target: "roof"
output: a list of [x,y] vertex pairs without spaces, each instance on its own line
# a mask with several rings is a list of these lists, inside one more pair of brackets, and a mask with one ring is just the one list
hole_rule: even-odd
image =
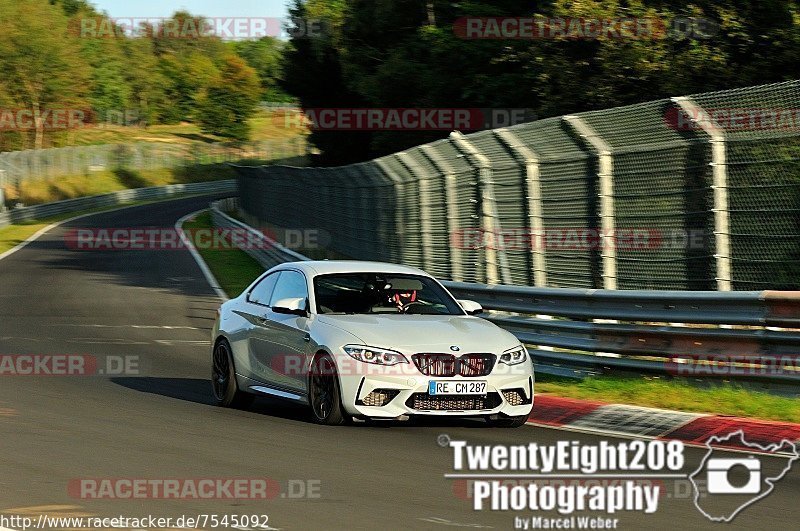
[[311,276],[340,273],[377,273],[400,274],[410,274],[431,276],[417,268],[395,264],[377,262],[341,260],[325,260],[323,261],[304,261],[287,263],[281,264],[274,269],[278,269],[287,266],[298,269]]

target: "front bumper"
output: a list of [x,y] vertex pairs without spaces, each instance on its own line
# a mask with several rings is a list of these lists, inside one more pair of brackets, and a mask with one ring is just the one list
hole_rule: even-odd
[[[457,417],[494,415],[499,414],[510,416],[528,415],[532,409],[534,380],[532,374],[489,375],[484,377],[468,378],[441,378],[422,375],[415,376],[371,375],[353,376],[342,378],[342,395],[344,406],[349,414],[362,417],[390,419],[408,415],[453,416]],[[428,395],[428,386],[430,380],[445,380],[462,382],[477,381],[487,381],[486,395]],[[382,405],[369,405],[376,401],[380,403],[389,400]]]

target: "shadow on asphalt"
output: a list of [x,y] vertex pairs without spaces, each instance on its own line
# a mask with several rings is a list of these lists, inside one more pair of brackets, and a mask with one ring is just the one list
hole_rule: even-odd
[[213,405],[213,398],[211,392],[211,385],[209,380],[186,378],[131,377],[118,377],[109,379],[116,384],[140,392],[154,394],[176,399],[207,405]]
[[[132,377],[119,377],[109,379],[114,383],[123,387],[144,393],[148,393],[199,404],[213,406],[214,402],[211,390],[211,381],[206,379],[186,378]],[[301,406],[278,400],[274,400],[264,397],[257,397],[251,406],[247,408],[249,412],[306,423],[310,421],[306,408]]]
[[66,223],[46,236],[30,243],[30,250],[38,251],[37,259],[48,272],[72,272],[80,275],[79,281],[87,283],[87,289],[98,289],[112,283],[118,286],[151,289],[155,294],[169,293],[187,297],[194,303],[195,311],[205,316],[213,314],[219,302],[187,250],[174,250],[168,245],[166,250],[110,250],[106,248],[77,250],[66,244],[66,234],[77,229],[136,229],[153,228],[167,230],[171,235],[176,220],[188,212],[207,207],[211,201],[230,194],[216,194],[200,197],[192,197],[145,205],[133,206],[124,210],[98,213],[88,217]]
[[[205,379],[186,378],[128,377],[110,378],[113,383],[132,390],[205,405],[214,405],[210,381]],[[480,419],[425,417],[413,417],[407,421],[381,421],[371,422],[355,421],[352,427],[391,428],[440,428],[444,427],[487,428],[487,424]],[[312,423],[307,407],[265,397],[257,397],[252,405],[248,407],[247,411],[258,414],[305,423]]]

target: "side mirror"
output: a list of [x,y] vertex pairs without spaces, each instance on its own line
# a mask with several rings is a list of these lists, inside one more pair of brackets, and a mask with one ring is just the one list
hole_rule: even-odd
[[470,315],[477,315],[483,313],[483,307],[478,303],[474,301],[468,300],[458,300],[459,305],[463,308],[466,313]]
[[276,302],[271,308],[273,312],[282,314],[299,315],[297,316],[307,317],[308,313],[306,305],[306,299],[302,298],[288,298],[286,299],[282,299]]

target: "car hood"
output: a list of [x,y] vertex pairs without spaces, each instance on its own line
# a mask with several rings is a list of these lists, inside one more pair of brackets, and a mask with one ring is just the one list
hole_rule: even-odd
[[451,352],[450,346],[457,346],[460,353],[472,353],[481,352],[498,353],[515,347],[521,343],[512,334],[481,318],[468,316],[392,315],[319,315],[318,320],[322,323],[339,328],[357,337],[366,345],[408,352]]

